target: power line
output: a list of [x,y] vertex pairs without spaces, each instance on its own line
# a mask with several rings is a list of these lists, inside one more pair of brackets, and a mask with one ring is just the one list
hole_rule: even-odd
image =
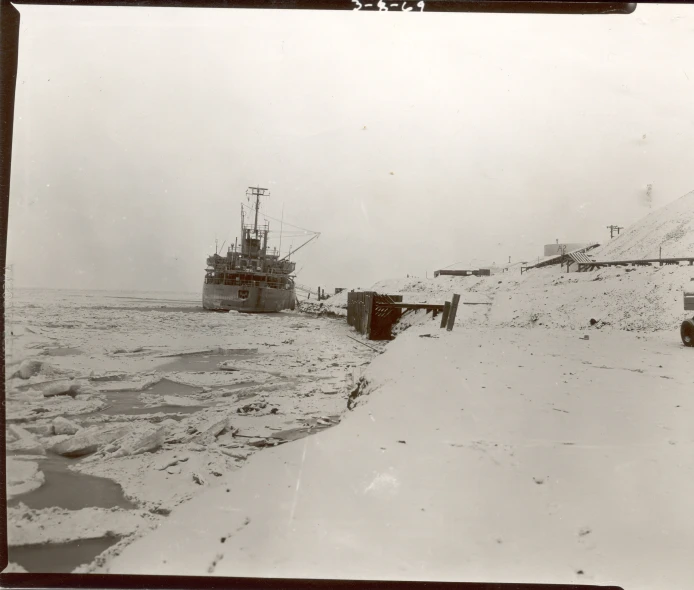
[[[280,219],[275,218],[270,216],[263,212],[260,214],[267,219],[268,219],[282,223],[283,225],[287,225],[306,232],[311,233],[318,233],[308,229],[291,224]],[[242,206],[252,210],[254,209],[242,203]],[[277,233],[275,229],[273,233]]]
[[[308,229],[291,224],[280,219],[275,218],[270,216],[263,212],[264,213],[260,213],[267,219],[268,219],[282,223],[283,225],[287,225],[306,232],[311,233],[319,233],[312,230],[308,230]],[[241,204],[245,207],[248,207],[249,209],[251,208],[246,205]]]

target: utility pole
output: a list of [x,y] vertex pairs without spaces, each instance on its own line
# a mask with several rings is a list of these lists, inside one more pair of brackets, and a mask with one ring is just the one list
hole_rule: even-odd
[[620,230],[625,228],[615,225],[606,226],[608,230],[609,228],[611,235],[611,239],[613,238],[615,230],[616,231],[618,236],[620,231]]

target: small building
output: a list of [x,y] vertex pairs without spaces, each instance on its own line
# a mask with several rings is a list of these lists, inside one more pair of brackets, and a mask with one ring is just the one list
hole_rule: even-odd
[[544,246],[544,257],[561,255],[584,248],[586,248],[592,244],[590,242],[584,243],[558,243],[558,241],[554,244],[548,244]]
[[346,289],[344,288],[335,288],[334,293],[336,295],[344,291]]
[[477,269],[475,270],[438,270],[434,272],[434,277],[443,276],[491,276],[491,269]]

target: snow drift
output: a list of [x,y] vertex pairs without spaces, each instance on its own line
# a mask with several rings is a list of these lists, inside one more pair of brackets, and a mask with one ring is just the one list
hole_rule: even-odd
[[688,588],[694,575],[691,498],[692,484],[689,351],[652,336],[601,332],[587,342],[566,333],[532,330],[445,330],[426,338],[428,330],[416,327],[389,345],[370,367],[355,410],[339,425],[314,436],[259,453],[241,470],[174,510],[158,529],[127,547],[104,568],[108,573],[325,578],[618,584],[631,588]]

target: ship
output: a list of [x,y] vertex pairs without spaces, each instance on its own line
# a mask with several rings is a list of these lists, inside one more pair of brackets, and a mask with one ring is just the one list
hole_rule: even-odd
[[202,298],[203,308],[214,311],[235,311],[247,313],[271,313],[295,309],[296,301],[294,274],[296,264],[289,259],[293,253],[320,235],[316,232],[304,232],[314,234],[305,242],[293,250],[290,248],[287,255],[281,256],[279,249],[268,247],[269,221],[259,226],[258,217],[261,199],[268,196],[268,189],[259,187],[249,187],[246,195],[252,203],[251,211],[254,211],[254,224],[245,224],[245,205],[241,203],[241,239],[239,244],[237,239],[233,246],[229,246],[225,256],[216,252],[207,259]]

